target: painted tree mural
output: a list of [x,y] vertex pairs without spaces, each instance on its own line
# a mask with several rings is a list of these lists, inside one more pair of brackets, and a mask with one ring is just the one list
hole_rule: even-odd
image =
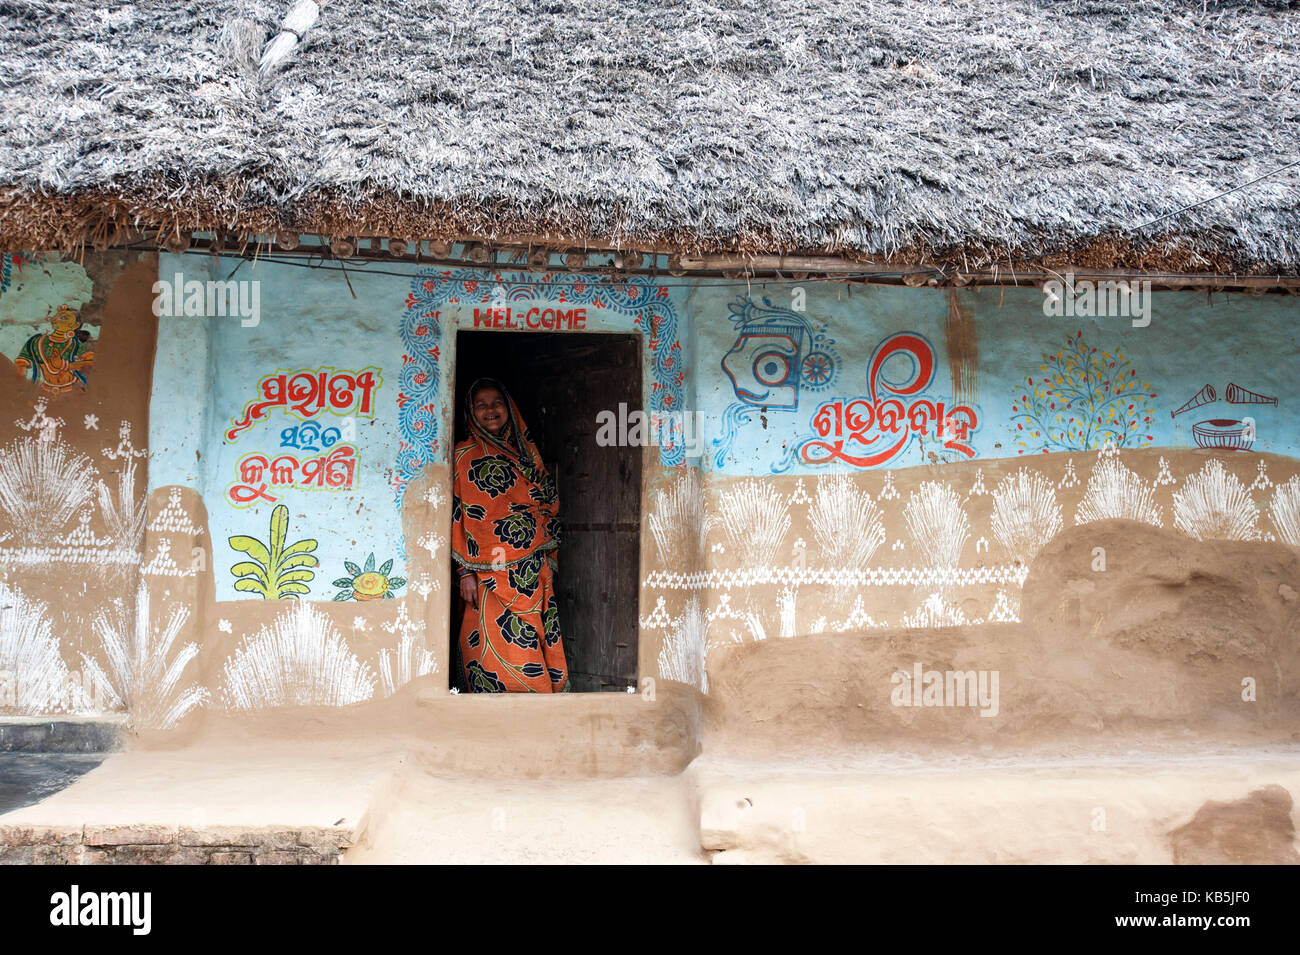
[[1013,399],[1011,421],[1016,424],[1016,440],[1020,453],[1099,450],[1106,447],[1142,447],[1152,443],[1151,419],[1154,412],[1148,400],[1156,397],[1150,382],[1140,379],[1121,349],[1112,352],[1089,346],[1079,330],[1055,355],[1044,355],[1038,376],[1029,376],[1017,400]]

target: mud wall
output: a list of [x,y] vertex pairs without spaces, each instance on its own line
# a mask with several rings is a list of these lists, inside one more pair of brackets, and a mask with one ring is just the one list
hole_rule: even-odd
[[[5,713],[122,712],[140,732],[184,729],[232,716],[255,722],[287,708],[361,706],[366,713],[393,694],[446,698],[450,596],[446,580],[455,330],[637,333],[643,338],[642,409],[612,409],[616,439],[645,444],[639,620],[640,687],[625,701],[630,722],[661,685],[692,689],[723,736],[755,724],[789,741],[809,731],[849,740],[1004,738],[1183,725],[1223,732],[1283,734],[1293,725],[1295,548],[1300,545],[1300,436],[1285,412],[1300,399],[1292,299],[1156,293],[1146,315],[1049,314],[1042,291],[861,288],[829,283],[747,283],[437,269],[391,264],[367,272],[193,256],[112,255],[79,263],[35,255],[7,259],[0,301],[1,441],[0,559],[6,602],[1,660]],[[955,705],[944,674],[971,672],[976,700],[998,673],[998,705]],[[30,342],[50,336],[76,367],[33,375]],[[65,304],[77,312],[73,346],[51,324]]]
[[[105,630],[119,637],[132,614],[143,554],[150,390],[156,329],[149,305],[158,264],[154,256],[114,252],[73,259],[57,255],[0,256],[0,548],[0,715],[94,711],[95,690],[108,665],[103,650]],[[122,704],[105,684],[99,702],[107,710]]]

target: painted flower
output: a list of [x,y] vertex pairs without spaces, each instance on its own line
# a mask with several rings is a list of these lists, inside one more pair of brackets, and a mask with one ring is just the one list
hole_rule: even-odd
[[344,561],[345,567],[351,577],[340,577],[333,582],[333,586],[342,588],[333,599],[338,602],[353,599],[360,601],[395,597],[393,591],[406,585],[406,578],[389,576],[394,562],[391,558],[375,570],[375,556],[373,551],[367,559],[364,569],[351,561]]

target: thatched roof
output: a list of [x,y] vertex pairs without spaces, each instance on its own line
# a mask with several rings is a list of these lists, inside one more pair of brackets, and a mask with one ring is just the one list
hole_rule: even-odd
[[291,3],[244,0],[28,0],[0,3],[0,246],[67,246],[111,220],[145,226],[437,237],[532,234],[579,245],[592,237],[630,246],[813,252],[961,262],[1085,243],[1081,256],[1116,265],[1297,271],[1300,264],[1300,167],[1161,223],[1133,242],[1123,230],[1300,159],[1298,17],[1283,4],[1105,0],[598,0],[330,0],[296,52],[267,77],[256,64]]

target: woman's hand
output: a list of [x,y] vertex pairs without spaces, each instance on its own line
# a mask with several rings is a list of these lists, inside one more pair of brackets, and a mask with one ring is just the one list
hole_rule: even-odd
[[464,602],[477,608],[477,583],[476,576],[471,572],[460,576],[459,581],[460,593],[461,597]]

